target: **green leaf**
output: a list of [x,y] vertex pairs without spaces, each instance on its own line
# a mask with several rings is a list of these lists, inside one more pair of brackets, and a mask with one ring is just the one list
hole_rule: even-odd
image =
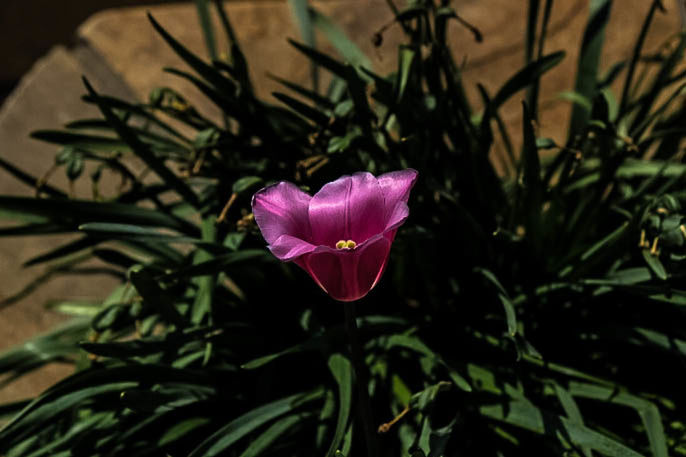
[[94,330],[101,333],[112,328],[117,331],[117,325],[129,315],[129,306],[122,304],[114,304],[97,313],[95,317],[91,320],[91,325]]
[[54,310],[66,315],[92,317],[97,314],[101,307],[101,303],[90,302],[88,301],[66,300],[56,300],[47,302],[44,306],[48,309]]
[[0,196],[0,218],[18,219],[33,222],[40,222],[51,221],[62,226],[66,229],[75,230],[82,224],[90,222],[106,222],[132,224],[136,225],[164,227],[176,230],[188,234],[198,233],[197,229],[184,220],[168,215],[162,212],[127,204],[111,202],[100,202],[72,199],[41,199],[22,197]]
[[[198,206],[198,199],[194,191],[165,165],[164,161],[157,157],[149,148],[145,143],[141,141],[134,131],[112,111],[106,104],[95,101],[105,118],[115,129],[119,135],[131,148],[138,157],[142,160],[166,183],[173,188],[189,203],[195,206]],[[98,95],[88,81],[84,77],[84,83],[90,95],[97,99]]]
[[135,270],[130,273],[130,280],[142,297],[146,303],[156,309],[159,314],[165,317],[168,321],[181,327],[185,327],[186,323],[184,318],[180,313],[176,306],[178,300],[169,292],[161,288],[159,284],[147,270],[143,269]]
[[585,96],[574,91],[563,91],[557,94],[557,98],[571,102],[586,111],[590,114],[592,109],[592,100]]
[[253,91],[252,83],[251,82],[247,62],[241,49],[233,28],[227,14],[222,0],[215,0],[215,6],[228,41],[230,48],[231,63],[233,67],[233,75],[241,83],[241,89],[243,93],[249,93]]
[[641,252],[643,257],[645,261],[658,278],[664,281],[668,278],[668,274],[664,266],[658,257],[654,255],[647,249],[642,249]]
[[624,405],[635,409],[638,413],[645,427],[654,457],[668,457],[668,447],[660,413],[656,405],[649,401],[623,391],[617,392],[616,389],[612,389],[608,387],[572,382],[569,389],[571,395]]
[[[299,26],[302,38],[305,44],[311,48],[316,48],[316,40],[311,11],[308,5],[308,0],[288,0],[291,10],[297,21]],[[316,93],[319,89],[319,76],[316,61],[311,61],[311,69],[312,87]]]
[[514,94],[523,89],[545,73],[560,63],[565,56],[565,51],[559,51],[554,53],[544,56],[537,60],[530,63],[507,80],[505,84],[501,87],[493,98],[491,110],[495,111]]
[[541,214],[544,195],[544,186],[541,176],[541,168],[539,156],[533,124],[534,121],[525,102],[523,102],[523,123],[524,141],[522,155],[523,160],[521,181],[523,185],[522,195],[522,202],[525,219],[526,236],[532,246],[537,247],[541,246],[542,232],[542,225]]
[[40,182],[38,179],[22,170],[14,165],[1,158],[0,159],[0,167],[25,184],[33,188],[38,188],[39,184],[42,192],[52,197],[61,197],[63,198],[67,196],[65,193],[49,184]]
[[255,457],[261,454],[265,451],[279,438],[286,433],[292,428],[299,424],[309,416],[302,414],[293,414],[285,417],[277,421],[269,427],[266,430],[253,440],[246,450],[242,453],[240,457]]
[[240,416],[222,427],[216,432],[206,439],[190,453],[188,457],[212,457],[220,455],[226,451],[230,446],[262,425],[288,412],[302,404],[320,398],[324,393],[320,391],[297,394],[260,406]]
[[299,95],[313,102],[318,106],[322,107],[326,109],[333,109],[333,104],[331,100],[324,96],[320,95],[312,90],[306,88],[294,83],[270,74],[266,75],[271,79],[278,82],[284,86],[290,89]]
[[184,278],[188,278],[206,275],[223,271],[228,271],[230,266],[240,269],[242,264],[246,262],[258,260],[265,261],[273,261],[274,257],[269,252],[262,249],[245,249],[238,251],[216,256],[209,260],[183,268],[179,268],[172,272],[159,276],[158,279],[164,281],[169,281]]
[[106,238],[120,238],[129,239],[146,242],[173,243],[189,243],[202,245],[206,244],[211,246],[212,245],[200,239],[189,237],[162,233],[154,229],[130,224],[92,222],[83,224],[77,228],[81,231],[91,235]]
[[662,0],[653,0],[650,8],[645,18],[633,49],[632,55],[627,72],[622,91],[621,99],[621,103],[619,111],[619,116],[623,115],[628,104],[634,76],[648,31],[656,11],[660,6]]
[[[109,108],[118,112],[123,112],[127,117],[136,118],[140,118],[148,123],[157,127],[183,141],[184,144],[190,144],[190,142],[185,136],[150,112],[146,110],[147,107],[132,104],[114,97],[98,95],[99,96],[87,95],[81,98],[86,102],[92,104],[109,106]],[[129,127],[136,131],[141,137],[148,137],[150,133],[136,127]],[[106,120],[99,120],[99,122],[103,122],[108,126],[108,130],[114,129]],[[160,93],[157,91],[153,91],[153,94]]]
[[352,389],[353,377],[352,366],[348,359],[340,354],[334,354],[329,357],[329,368],[338,386],[338,395],[339,403],[338,414],[335,433],[325,457],[333,457],[340,446],[346,432],[352,404]]
[[515,307],[506,290],[502,285],[494,274],[489,270],[477,267],[473,270],[481,274],[493,284],[499,291],[498,296],[504,307],[509,336],[514,337],[517,333],[517,323]]
[[471,392],[472,388],[468,381],[463,377],[453,368],[448,365],[440,356],[435,353],[418,338],[401,334],[395,334],[386,338],[383,344],[387,349],[391,349],[395,347],[399,347],[411,350],[435,360],[446,368],[451,378],[457,387],[467,392]]
[[[328,40],[333,46],[349,64],[356,68],[363,67],[372,70],[372,63],[356,44],[347,37],[341,28],[340,28],[327,17],[314,8],[309,8],[309,13],[312,25],[321,31]],[[307,4],[307,2],[299,2],[296,0],[290,0],[291,4],[296,3],[303,3]],[[305,39],[306,44],[314,47],[314,43],[309,42]],[[299,5],[298,9],[304,7]]]
[[272,95],[277,99],[297,113],[321,126],[326,126],[330,118],[315,108],[308,105],[285,94],[277,92],[273,92]]
[[235,181],[231,188],[233,193],[240,194],[254,188],[262,185],[264,181],[261,177],[257,176],[245,176]]
[[47,333],[34,337],[23,344],[0,353],[0,372],[9,377],[3,379],[0,385],[51,362],[66,359],[77,351],[77,342],[83,338],[89,326],[88,320],[81,318],[76,318]]
[[47,130],[40,130],[31,132],[30,137],[42,141],[60,145],[69,146],[76,148],[91,149],[110,151],[122,150],[122,148],[129,149],[129,145],[121,139],[117,138],[99,136],[73,133],[61,131]]
[[[568,391],[558,384],[554,382],[553,386],[556,394],[570,422],[583,426],[584,424],[582,416],[578,406],[572,395]],[[587,457],[592,457],[591,449],[585,445],[582,449],[583,454]]]
[[[191,310],[191,322],[196,325],[201,323],[206,316],[211,316],[215,287],[217,280],[217,273],[194,277],[193,281],[197,287],[195,298]],[[216,221],[214,215],[209,215],[204,218],[202,222],[202,238],[204,243],[215,244],[217,240],[217,230]],[[193,265],[198,265],[204,263],[213,259],[213,255],[209,252],[203,249],[198,249],[193,258]]]
[[204,78],[225,96],[235,95],[236,87],[234,83],[223,75],[216,69],[204,62],[175,39],[156,21],[152,15],[148,13],[148,18],[155,29],[176,53],[195,71]]
[[541,434],[550,434],[555,439],[558,432],[569,438],[576,445],[589,448],[611,457],[643,457],[622,443],[582,425],[577,424],[566,418],[557,416],[543,411],[526,401],[516,400],[502,404],[483,406],[478,410],[485,416],[501,421]]
[[[589,19],[584,32],[578,63],[575,91],[580,96],[590,100],[594,100],[597,90],[598,72],[604,39],[605,29],[610,17],[610,11],[612,4],[612,0],[591,0],[589,10]],[[579,105],[573,105],[568,137],[570,140],[582,132],[590,118],[590,112]]]
[[398,59],[399,63],[399,69],[397,74],[396,91],[396,103],[400,102],[404,94],[407,85],[415,55],[414,49],[402,45],[399,49],[399,55]]
[[217,54],[215,38],[209,6],[209,0],[195,0],[198,16],[209,57],[213,60],[217,58]]
[[32,402],[0,430],[0,452],[5,452],[9,445],[44,429],[56,416],[73,412],[74,408],[86,401],[95,402],[104,398],[118,398],[122,391],[136,387],[140,383],[183,383],[193,386],[207,384],[209,379],[205,373],[187,370],[179,370],[150,363],[145,365],[123,366],[113,366],[106,369],[94,369],[81,371],[52,386]]
[[192,417],[194,418],[185,419],[168,429],[158,441],[158,446],[162,447],[167,445],[182,438],[197,429],[204,426],[210,422],[210,418],[200,417]]
[[594,255],[603,248],[607,248],[612,246],[616,243],[620,241],[628,231],[630,226],[629,222],[625,222],[612,232],[594,244],[580,256],[581,261],[585,261]]
[[309,58],[315,63],[325,68],[335,75],[346,81],[348,77],[348,72],[346,69],[346,65],[313,48],[313,47],[304,45],[290,39],[287,41],[299,51]]

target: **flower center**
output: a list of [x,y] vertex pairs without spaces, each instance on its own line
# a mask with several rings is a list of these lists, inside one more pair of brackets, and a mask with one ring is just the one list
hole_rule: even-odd
[[351,240],[340,240],[335,245],[337,249],[344,249],[348,250],[353,249],[355,248],[357,244],[355,241]]

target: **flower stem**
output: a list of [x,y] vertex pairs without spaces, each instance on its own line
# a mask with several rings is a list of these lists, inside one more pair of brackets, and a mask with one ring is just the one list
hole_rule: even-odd
[[354,375],[356,382],[356,387],[358,403],[357,411],[361,426],[364,432],[368,457],[378,457],[377,446],[370,400],[368,393],[368,378],[362,350],[358,337],[358,329],[356,321],[356,317],[355,302],[344,303],[345,317],[345,327],[347,332],[350,345]]

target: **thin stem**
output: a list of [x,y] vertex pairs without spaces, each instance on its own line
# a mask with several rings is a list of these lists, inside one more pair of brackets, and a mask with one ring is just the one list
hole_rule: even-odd
[[362,351],[358,338],[358,330],[356,319],[355,302],[344,303],[345,317],[345,326],[350,345],[352,360],[356,383],[356,388],[358,400],[358,413],[361,424],[364,431],[368,457],[378,457],[376,439],[373,424],[374,424],[368,391],[368,379]]

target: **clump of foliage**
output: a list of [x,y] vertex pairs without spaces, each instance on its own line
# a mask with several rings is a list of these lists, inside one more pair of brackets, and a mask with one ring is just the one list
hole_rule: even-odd
[[[299,269],[272,259],[250,216],[250,197],[261,185],[286,179],[313,190],[342,174],[363,170],[379,173],[409,167],[420,170],[407,225],[399,232],[384,280],[358,307],[374,420],[379,426],[379,456],[548,455],[668,456],[686,454],[684,289],[686,173],[681,146],[686,109],[681,96],[685,74],[678,69],[686,41],[678,34],[659,53],[647,55],[642,44],[661,1],[653,1],[631,57],[601,75],[597,69],[612,0],[593,1],[583,38],[568,141],[562,145],[536,135],[539,80],[565,56],[543,51],[552,2],[529,1],[525,66],[492,95],[480,87],[482,102],[477,108],[468,102],[455,56],[445,43],[448,24],[460,16],[447,3],[421,0],[393,12],[407,39],[398,52],[397,72],[387,75],[374,74],[359,51],[325,18],[302,2],[293,2],[305,28],[321,26],[345,59],[330,57],[305,44],[291,43],[333,80],[325,93],[282,81],[287,93],[274,94],[282,106],[255,97],[246,60],[219,3],[217,10],[230,43],[230,59],[207,62],[187,50],[151,17],[152,25],[194,72],[168,69],[199,88],[223,112],[223,123],[209,119],[171,88],[154,90],[148,103],[132,104],[100,94],[86,82],[85,101],[100,108],[102,118],[73,122],[64,131],[36,132],[35,137],[65,146],[56,158],[73,180],[79,178],[86,163],[95,163],[94,190],[103,172],[120,174],[124,184],[118,196],[79,200],[48,184],[40,185],[40,198],[0,197],[0,213],[24,224],[2,228],[3,235],[75,232],[81,237],[27,262],[68,270],[93,257],[106,262],[123,280],[103,303],[61,302],[52,307],[77,316],[65,326],[0,356],[0,371],[14,378],[52,361],[73,362],[77,372],[33,399],[0,408],[8,420],[0,432],[0,453],[9,456],[145,456],[364,455],[363,435],[356,425],[352,374],[342,323],[342,304],[331,302]],[[521,149],[513,144],[498,113],[502,103],[525,90]],[[500,177],[488,157],[496,137],[506,146],[509,174]],[[206,3],[198,2],[211,51],[215,40]],[[156,179],[144,178],[129,168],[131,155],[141,160]],[[38,181],[3,161],[3,168],[32,186]],[[617,79],[622,90],[616,97],[609,86]]]

